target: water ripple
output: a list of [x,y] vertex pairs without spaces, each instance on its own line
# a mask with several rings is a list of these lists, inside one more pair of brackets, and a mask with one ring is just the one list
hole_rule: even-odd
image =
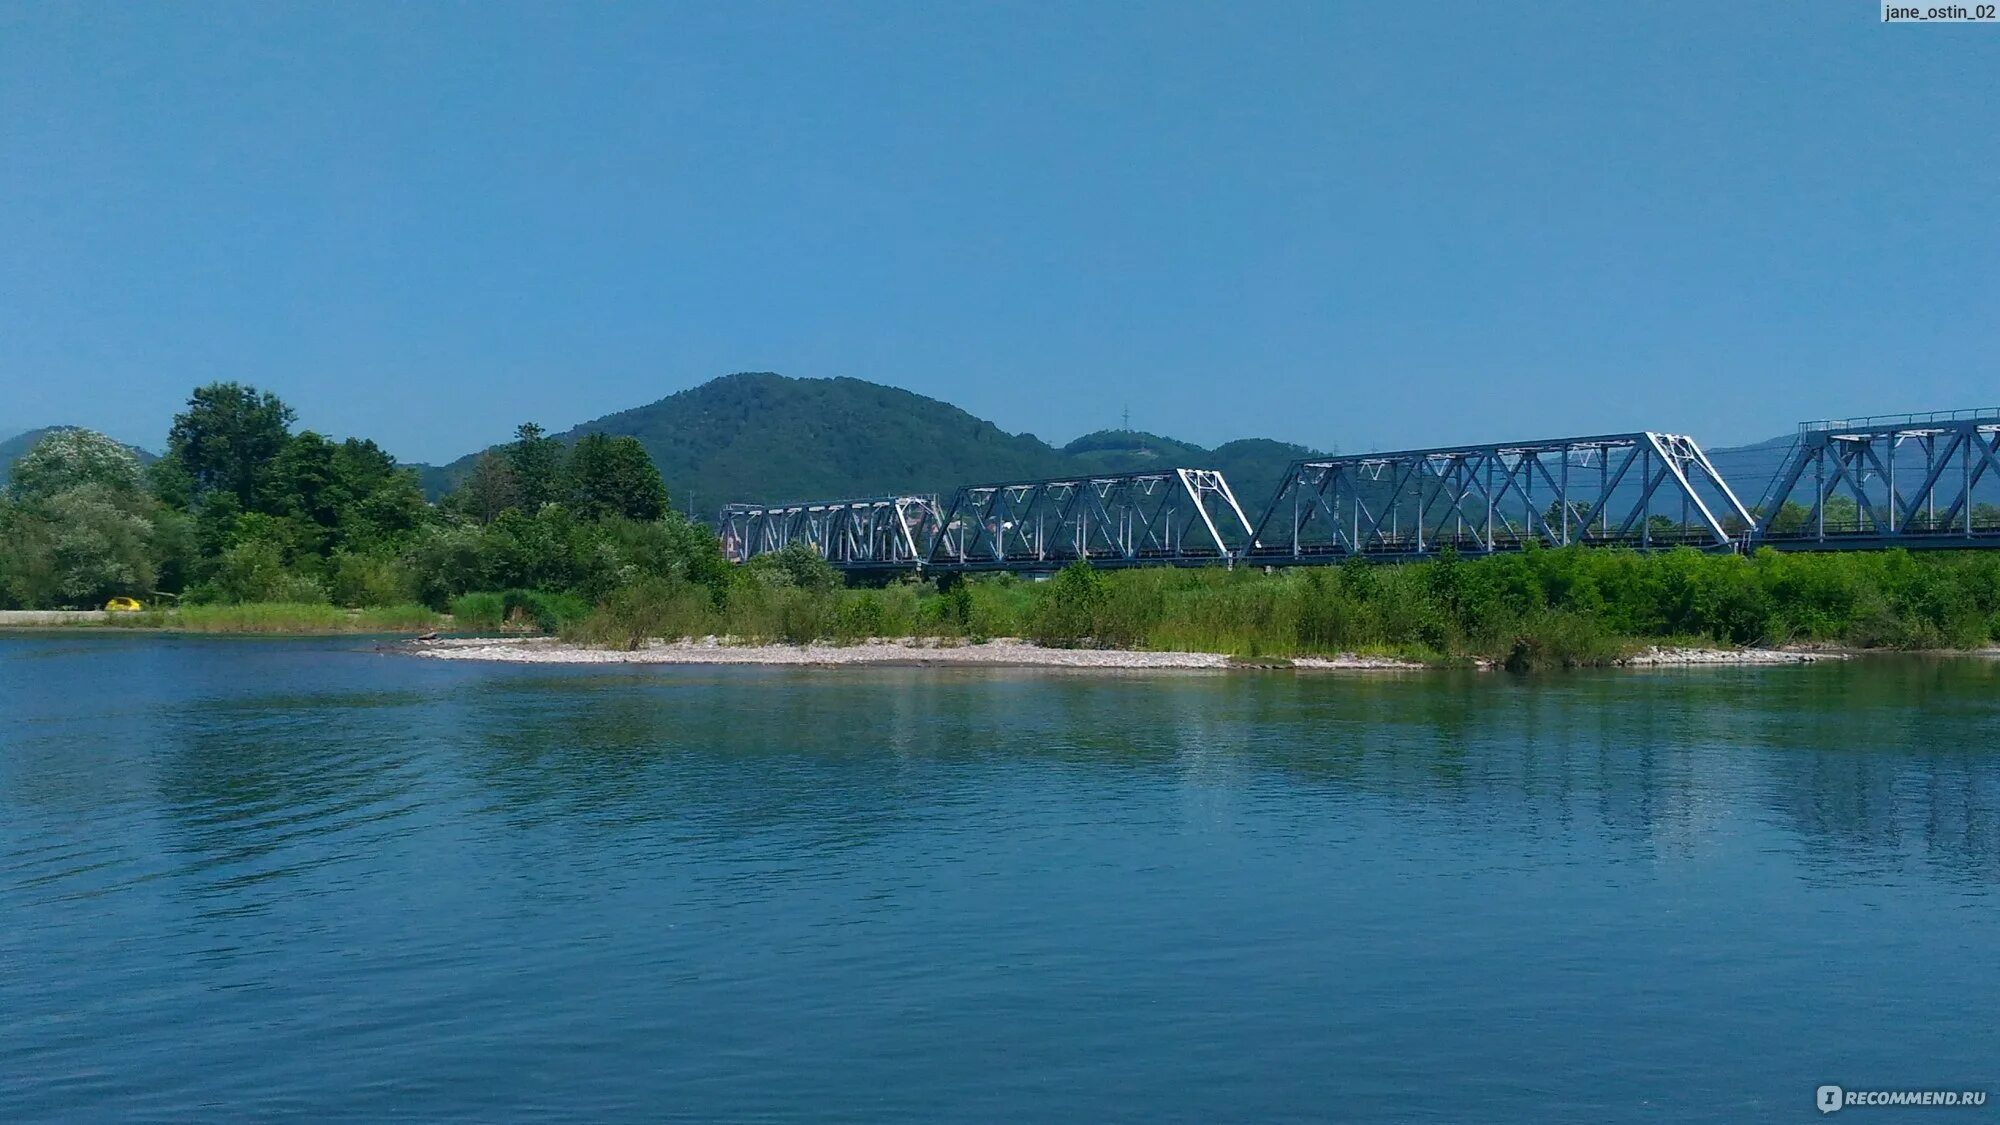
[[[1829,1073],[1993,1086],[1991,935],[2000,919],[2000,698],[1992,668],[1918,662],[1661,676],[1087,677],[929,670],[493,669],[373,658],[333,643],[0,640],[0,690],[17,717],[0,732],[0,1119],[387,1118],[462,1120],[1362,1117],[1366,1119],[1756,1117],[1805,1102]],[[133,684],[115,708],[83,705],[77,682]]]

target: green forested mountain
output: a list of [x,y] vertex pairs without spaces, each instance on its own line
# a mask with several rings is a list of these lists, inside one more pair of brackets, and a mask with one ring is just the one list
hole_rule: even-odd
[[[724,503],[833,498],[910,491],[947,494],[957,485],[1153,467],[1213,467],[1225,470],[1246,510],[1262,503],[1290,460],[1311,451],[1264,439],[1233,442],[1213,450],[1146,433],[1102,430],[1056,449],[1032,434],[1011,434],[946,402],[852,378],[798,379],[767,373],[742,373],[717,379],[652,403],[582,424],[559,436],[570,443],[590,432],[637,438],[658,465],[677,508],[686,510],[692,492],[696,513],[707,518]],[[475,454],[439,468],[421,467],[427,490],[436,496],[470,471]]]
[[1061,450],[1077,467],[1064,471],[1130,471],[1148,468],[1195,467],[1222,470],[1237,498],[1251,519],[1275,490],[1292,461],[1322,452],[1304,446],[1260,438],[1234,440],[1212,449],[1148,433],[1133,431],[1100,431],[1075,439]]
[[[52,433],[77,428],[72,426],[57,425],[33,429],[17,433],[0,441],[0,487],[4,487],[9,479],[13,464],[44,437]],[[155,455],[137,447],[127,446],[139,459],[142,464],[147,464],[157,459]]]

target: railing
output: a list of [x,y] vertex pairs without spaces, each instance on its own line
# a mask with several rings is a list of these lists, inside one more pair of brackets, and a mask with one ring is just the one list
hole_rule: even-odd
[[1800,433],[1853,430],[1883,430],[1906,426],[1910,427],[1989,419],[2000,426],[2000,408],[1984,409],[1973,408],[1959,410],[1864,416],[1836,419],[1827,419],[1799,422],[1798,427]]

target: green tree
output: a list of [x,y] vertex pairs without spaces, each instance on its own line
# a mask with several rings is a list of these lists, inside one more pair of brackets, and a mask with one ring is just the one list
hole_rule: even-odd
[[513,474],[523,512],[533,513],[546,504],[561,501],[565,490],[565,450],[559,439],[547,436],[540,426],[534,423],[525,423],[517,428],[515,441],[504,448],[503,454]]
[[350,438],[337,444],[311,430],[292,437],[273,462],[264,482],[259,509],[281,522],[268,536],[283,544],[294,561],[302,556],[324,561],[339,551],[366,552],[397,545],[428,515],[414,472],[397,467],[395,460],[372,441]]
[[257,506],[271,468],[287,444],[295,412],[274,395],[234,382],[217,382],[196,389],[188,401],[188,409],[176,416],[169,434],[167,456],[185,476],[190,499],[198,502],[210,493],[229,493],[245,510]]
[[614,437],[594,432],[580,439],[570,454],[569,465],[571,505],[582,519],[593,520],[616,517],[642,521],[658,520],[668,508],[668,494],[658,471],[641,444],[633,437]]
[[45,437],[19,461],[8,489],[10,501],[0,513],[0,581],[10,602],[32,608],[65,605],[96,606],[111,596],[149,594],[153,590],[158,562],[157,528],[158,504],[148,492],[136,457],[126,448],[100,434],[84,430],[64,430]]
[[358,551],[375,550],[402,544],[414,530],[430,520],[430,512],[414,470],[400,467],[393,457],[371,440],[348,438],[335,448],[331,462],[337,548]]
[[509,459],[499,454],[490,451],[480,454],[462,485],[447,499],[448,507],[487,525],[509,508],[519,509],[522,505],[520,486]]

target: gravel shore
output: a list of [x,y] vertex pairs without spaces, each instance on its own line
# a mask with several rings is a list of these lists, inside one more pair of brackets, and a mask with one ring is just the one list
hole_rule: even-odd
[[1846,659],[1845,654],[1767,649],[1737,649],[1731,650],[1660,647],[1656,646],[1634,655],[1623,662],[1624,667],[1752,665],[1788,665]]
[[1045,648],[1017,640],[994,640],[979,644],[942,646],[925,642],[875,640],[853,645],[792,645],[726,644],[715,638],[691,641],[657,642],[633,651],[586,648],[542,638],[446,639],[411,646],[408,651],[417,656],[440,659],[557,664],[803,665],[1018,666],[1123,669],[1225,669],[1231,663],[1224,654]]
[[[451,638],[411,644],[404,651],[424,658],[514,663],[823,666],[877,665],[1118,669],[1223,669],[1247,667],[1317,671],[1379,671],[1422,670],[1425,665],[1397,659],[1349,654],[1241,663],[1217,653],[1047,648],[1016,639],[998,639],[976,644],[943,644],[928,640],[873,640],[851,645],[734,644],[711,637],[698,640],[657,642],[633,651],[581,647],[547,638]],[[1769,650],[1720,650],[1655,647],[1625,660],[1627,667],[1800,664],[1829,658],[1826,654]]]

